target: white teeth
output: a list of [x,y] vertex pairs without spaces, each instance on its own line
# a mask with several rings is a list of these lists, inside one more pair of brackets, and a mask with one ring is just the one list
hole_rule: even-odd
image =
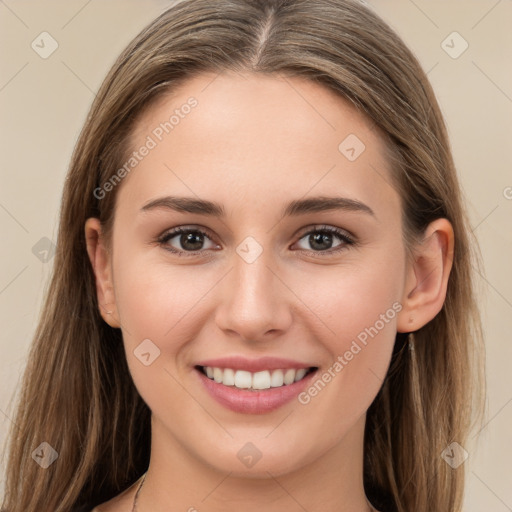
[[213,379],[216,381],[214,382],[221,383],[223,380],[223,371],[219,368],[214,368],[213,371]]
[[232,386],[235,385],[235,372],[231,369],[225,369],[223,375],[223,379],[222,381],[224,385]]
[[296,371],[295,377],[294,381],[296,382],[302,379],[305,375],[307,371],[306,369],[300,369]]
[[270,388],[271,380],[269,371],[261,371],[253,374],[252,381],[252,389],[266,389]]
[[283,386],[284,382],[284,375],[283,370],[275,370],[272,372],[271,381],[271,387],[278,387]]
[[251,373],[247,371],[242,371],[240,370],[235,372],[235,379],[234,386],[243,389],[247,389],[251,387],[252,383],[252,378]]
[[253,373],[244,370],[224,369],[216,367],[205,367],[204,370],[208,378],[227,386],[234,386],[240,389],[244,389],[261,390],[289,385],[304,378],[308,370],[304,368],[298,369],[289,369],[285,370],[279,369],[271,371],[267,370]]
[[285,385],[289,385],[294,382],[295,376],[295,370],[293,369],[287,369],[284,375],[284,383]]

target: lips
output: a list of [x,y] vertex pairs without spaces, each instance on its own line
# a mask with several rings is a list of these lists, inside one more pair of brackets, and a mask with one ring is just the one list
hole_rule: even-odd
[[315,366],[313,363],[305,363],[288,359],[273,357],[265,357],[251,360],[238,356],[232,356],[223,358],[205,360],[197,363],[196,366],[207,367],[217,367],[223,369],[228,368],[248,371],[252,373],[266,370],[289,369],[308,369]]
[[194,367],[200,379],[210,396],[223,406],[235,412],[250,414],[260,414],[270,412],[284,405],[292,400],[310,383],[318,367],[300,362],[287,359],[266,357],[255,360],[251,360],[240,357],[230,357],[202,361]]

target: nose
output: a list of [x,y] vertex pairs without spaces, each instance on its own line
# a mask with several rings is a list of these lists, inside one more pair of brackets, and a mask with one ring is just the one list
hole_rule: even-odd
[[259,341],[270,341],[283,334],[290,327],[292,320],[292,309],[289,303],[293,296],[281,279],[269,255],[270,251],[265,251],[254,261],[249,263],[237,254],[233,254],[233,268],[223,280],[220,297],[215,316],[216,325],[226,334],[231,337],[235,336],[244,341],[254,342]]

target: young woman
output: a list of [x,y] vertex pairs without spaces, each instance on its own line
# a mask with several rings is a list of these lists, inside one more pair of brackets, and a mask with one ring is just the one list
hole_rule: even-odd
[[465,464],[448,464],[465,442],[481,400],[474,390],[481,380],[480,325],[472,285],[473,246],[443,120],[436,99],[420,65],[398,36],[366,6],[350,0],[186,0],[172,7],[142,31],[117,60],[98,93],[77,144],[65,186],[53,277],[26,373],[11,443],[3,510],[10,512],[85,510],[99,512],[252,511],[406,512],[461,511]]

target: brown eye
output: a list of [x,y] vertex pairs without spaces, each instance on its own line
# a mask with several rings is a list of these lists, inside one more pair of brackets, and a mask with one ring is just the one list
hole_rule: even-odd
[[[334,227],[328,226],[322,226],[324,227],[319,227],[304,234],[300,240],[305,240],[305,244],[309,245],[309,247],[301,247],[299,249],[316,252],[327,252],[331,253],[339,251],[354,243],[351,237],[344,231]],[[336,238],[340,241],[338,243],[334,242]]]
[[[160,244],[172,252],[182,253],[191,252],[191,253],[214,248],[217,246],[210,239],[207,233],[197,228],[176,228],[166,233],[158,240]],[[206,241],[210,241],[211,245],[210,247],[204,247]]]

